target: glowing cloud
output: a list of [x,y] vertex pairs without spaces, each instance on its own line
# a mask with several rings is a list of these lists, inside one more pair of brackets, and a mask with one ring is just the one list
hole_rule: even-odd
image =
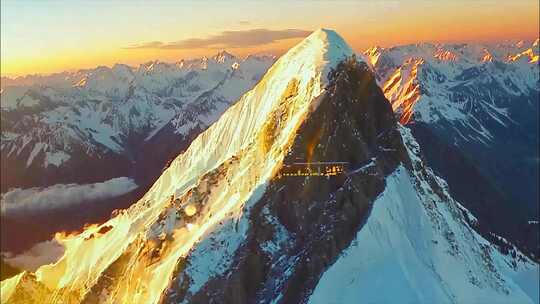
[[41,266],[54,263],[64,254],[64,247],[55,240],[52,240],[41,242],[36,244],[28,250],[18,255],[14,255],[8,252],[3,254],[7,263],[18,268],[31,271],[34,271]]
[[206,38],[191,38],[169,43],[155,41],[129,46],[124,49],[187,49],[210,48],[238,48],[264,45],[281,40],[293,38],[301,38],[309,35],[311,31],[296,29],[275,30],[263,29],[252,29],[248,30],[224,31],[219,34],[210,36]]
[[126,177],[119,177],[98,183],[81,185],[77,184],[59,184],[44,188],[15,189],[6,193],[1,196],[1,215],[11,215],[23,212],[40,211],[64,208],[84,203],[115,197],[129,192],[133,190],[137,187],[133,180]]

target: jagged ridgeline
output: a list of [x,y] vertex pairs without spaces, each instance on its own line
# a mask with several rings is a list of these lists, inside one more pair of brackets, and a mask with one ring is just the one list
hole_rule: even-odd
[[[184,301],[188,303],[249,303],[270,302],[279,294],[283,303],[303,303],[316,284],[322,272],[333,263],[343,249],[348,246],[368,214],[371,204],[384,188],[385,176],[391,173],[401,162],[410,168],[410,161],[398,131],[391,107],[378,87],[366,64],[360,62],[353,56],[341,62],[329,74],[329,83],[315,111],[309,114],[300,126],[284,159],[285,164],[310,157],[312,161],[339,160],[350,163],[350,172],[332,177],[295,177],[271,178],[262,197],[249,210],[248,225],[244,240],[230,258],[230,264],[224,272],[205,282],[199,290],[194,290],[189,283],[192,279],[188,273],[179,268],[176,277],[167,293],[165,303],[176,303]],[[185,267],[194,259],[197,265],[200,257],[193,253],[181,267]]]
[[[55,265],[42,266],[35,274],[24,273],[2,282],[2,302],[15,303],[328,303],[357,303],[363,300],[380,303],[400,301],[434,303],[468,303],[472,300],[516,300],[520,303],[532,303],[531,275],[538,273],[538,266],[517,251],[514,256],[504,256],[467,225],[468,212],[449,196],[446,184],[423,165],[418,146],[408,130],[398,125],[387,101],[367,65],[356,57],[343,39],[333,31],[319,29],[280,58],[257,85],[230,108],[210,128],[195,139],[185,153],[179,155],[140,201],[102,225],[88,228],[79,235],[57,237],[67,250]],[[332,176],[279,176],[284,167],[300,159],[309,162],[347,162],[346,172]],[[334,277],[335,269],[347,263],[347,256],[361,256],[345,269],[360,270]],[[402,286],[395,293],[377,292],[386,286]]]
[[409,128],[420,145],[429,166],[448,182],[452,196],[473,213],[477,219],[474,224],[476,230],[491,242],[504,247],[506,242],[514,243],[536,261],[540,261],[540,250],[538,229],[540,176],[538,163],[539,153],[539,96],[540,92],[539,41],[509,41],[485,44],[472,43],[458,44],[447,43],[439,44],[423,43],[386,48],[374,47],[364,53],[374,69],[379,83],[400,121]]

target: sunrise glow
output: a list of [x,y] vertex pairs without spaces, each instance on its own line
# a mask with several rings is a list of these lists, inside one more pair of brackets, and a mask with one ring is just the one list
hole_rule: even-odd
[[[538,1],[521,1],[437,2],[414,1],[398,3],[392,1],[364,2],[349,1],[325,2],[297,1],[293,3],[253,2],[236,1],[224,3],[216,2],[209,5],[196,2],[142,2],[132,6],[125,2],[93,2],[71,1],[39,2],[1,1],[1,14],[2,20],[1,75],[15,76],[38,73],[48,73],[122,63],[133,65],[157,59],[173,63],[181,59],[213,55],[220,49],[225,49],[239,56],[257,53],[269,53],[279,55],[319,27],[330,24],[358,51],[376,45],[387,46],[426,41],[444,42],[489,41],[508,39],[535,39],[538,35]],[[266,30],[273,31],[271,39],[265,40],[254,30]],[[211,45],[200,43],[217,38],[218,43]],[[222,34],[228,31],[243,35],[227,36]],[[144,48],[132,48],[140,45],[153,46]],[[302,18],[296,18],[301,11]],[[189,42],[175,46],[179,42]],[[297,30],[292,33],[286,30]]]
[[32,303],[53,304],[279,303],[342,304],[371,303],[540,303],[539,175],[540,57],[539,0],[302,0],[232,1],[113,0],[1,0],[0,131],[0,304]]

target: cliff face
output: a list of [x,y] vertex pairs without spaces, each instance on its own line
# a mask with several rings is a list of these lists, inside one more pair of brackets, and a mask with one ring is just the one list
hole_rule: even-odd
[[173,304],[183,300],[189,303],[209,303],[223,301],[227,303],[251,303],[268,302],[273,295],[280,294],[283,303],[299,303],[304,301],[314,288],[321,274],[351,242],[362,223],[367,218],[372,203],[385,187],[385,177],[396,169],[399,163],[411,165],[401,139],[391,108],[365,65],[352,59],[341,64],[330,74],[327,92],[320,99],[318,107],[301,125],[283,163],[292,163],[298,160],[325,161],[341,161],[349,163],[349,172],[331,177],[312,176],[306,177],[294,176],[271,179],[264,194],[252,207],[249,213],[249,226],[245,240],[232,257],[233,261],[225,273],[206,282],[200,290],[192,294],[178,287],[190,280],[189,276],[179,275],[165,301]]

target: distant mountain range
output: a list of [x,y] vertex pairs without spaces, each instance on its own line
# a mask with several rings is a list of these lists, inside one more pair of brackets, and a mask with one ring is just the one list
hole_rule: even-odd
[[401,123],[409,127],[420,144],[430,166],[449,183],[451,194],[479,218],[478,227],[486,237],[492,232],[510,239],[537,257],[540,251],[538,238],[539,200],[539,116],[540,83],[539,76],[539,39],[535,41],[523,41],[487,45],[473,44],[424,44],[401,46],[390,48],[371,48],[364,53],[376,72],[379,83]]
[[98,182],[120,176],[135,176],[138,183],[143,184],[153,181],[168,159],[174,156],[189,144],[190,139],[206,128],[220,116],[222,112],[258,81],[275,59],[271,56],[250,56],[240,59],[224,51],[212,57],[178,62],[173,64],[156,61],[143,64],[136,68],[122,65],[54,74],[47,76],[27,76],[14,79],[2,78],[1,99],[1,128],[2,192],[15,187],[49,186],[58,183],[83,183]]
[[[43,208],[56,195],[63,195],[64,207],[56,207],[58,199],[50,202],[50,211],[39,207],[34,210],[25,207],[21,212],[13,213],[11,208],[2,208],[2,249],[17,252],[28,248],[37,242],[49,239],[56,231],[80,229],[85,223],[102,221],[108,218],[114,209],[126,208],[143,195],[173,157],[187,148],[192,140],[212,123],[244,93],[256,84],[276,58],[269,56],[250,56],[240,58],[223,51],[212,57],[169,63],[154,61],[135,67],[121,65],[41,76],[30,76],[13,79],[1,78],[1,141],[0,145],[1,163],[1,189],[4,194],[15,188],[29,189],[9,192],[10,196],[20,198],[23,193],[28,207],[38,200]],[[111,189],[119,178],[129,179],[138,186],[125,189]],[[97,189],[110,189],[113,193],[96,193]],[[89,191],[83,189],[94,189],[94,195],[82,195]],[[10,203],[7,196],[2,198],[3,204]],[[10,237],[16,230],[18,238]]]

